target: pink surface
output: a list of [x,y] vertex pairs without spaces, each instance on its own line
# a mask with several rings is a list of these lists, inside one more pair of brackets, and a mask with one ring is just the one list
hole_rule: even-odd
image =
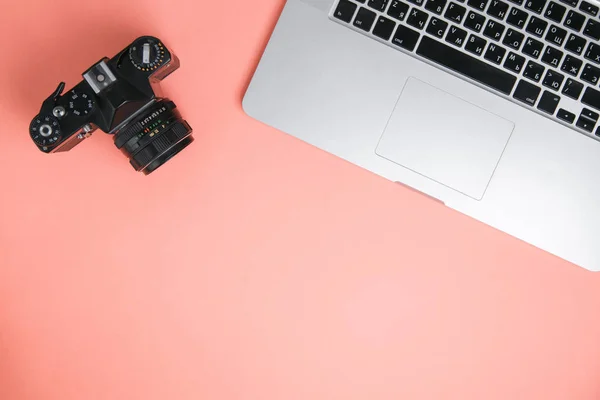
[[[0,21],[1,46],[0,83],[0,400],[187,399],[318,399],[571,400],[600,399],[600,277],[563,261],[252,120],[241,110],[241,98],[284,1],[280,0],[227,1],[24,1],[4,3]],[[47,156],[37,151],[26,131],[41,102],[63,78],[72,87],[86,68],[103,56],[111,56],[140,34],[156,34],[175,49],[183,67],[165,81],[165,88],[195,129],[196,143],[149,178],[134,172],[106,135],[99,133],[69,153]]]

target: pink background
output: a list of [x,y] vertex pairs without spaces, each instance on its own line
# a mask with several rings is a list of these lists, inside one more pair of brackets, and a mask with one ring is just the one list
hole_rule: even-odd
[[[188,399],[269,399],[568,400],[600,399],[600,276],[572,265],[248,118],[241,109],[241,99],[284,0],[180,1],[42,1],[26,0],[2,4],[0,87],[0,400]],[[141,34],[157,35],[176,51],[183,65],[163,86],[195,130],[195,143],[149,178],[134,172],[107,136],[100,132],[69,153],[47,156],[36,150],[26,131],[41,102],[63,78],[71,88],[86,68],[103,56],[112,56]]]

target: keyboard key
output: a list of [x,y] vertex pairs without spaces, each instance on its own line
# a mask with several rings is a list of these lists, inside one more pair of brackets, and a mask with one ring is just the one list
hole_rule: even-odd
[[510,11],[506,21],[509,24],[515,26],[519,28],[523,28],[527,19],[530,16],[526,12],[519,9],[515,7],[513,7]]
[[585,16],[572,10],[571,9],[568,13],[566,18],[564,22],[564,25],[569,28],[578,32],[582,27],[585,21]]
[[407,0],[410,2],[418,6],[422,6],[424,2],[424,0]]
[[560,23],[565,14],[567,9],[562,5],[559,4],[553,1],[551,1],[548,5],[544,14],[545,17],[549,19],[558,23]]
[[511,74],[494,67],[484,62],[470,56],[464,53],[460,50],[438,42],[424,35],[416,52],[425,58],[463,75],[491,88],[507,95],[511,93],[517,78]]
[[523,67],[523,66],[525,62],[525,57],[522,56],[512,52],[510,52],[506,59],[504,63],[504,67],[517,73],[519,73]]
[[334,17],[343,21],[347,23],[350,23],[355,12],[357,8],[357,5],[347,0],[340,0],[336,9],[334,12]]
[[578,1],[579,0],[560,0],[560,1],[569,5],[573,7],[577,7]]
[[479,56],[483,54],[483,51],[487,43],[487,41],[475,35],[471,34],[469,38],[465,47],[466,50]]
[[448,26],[448,23],[435,17],[431,17],[430,21],[426,30],[426,32],[427,32],[439,38],[440,39],[442,39]]
[[590,119],[596,122],[597,122],[600,117],[600,114],[599,114],[596,112],[586,108],[583,108],[580,115]]
[[487,11],[487,14],[492,16],[501,20],[506,16],[509,6],[508,4],[500,0],[492,0],[490,5]]
[[466,8],[455,3],[451,2],[448,7],[444,15],[444,17],[453,21],[460,24],[462,21],[466,12]]
[[543,85],[557,91],[560,87],[564,79],[563,75],[551,70],[548,70],[545,77],[544,76]]
[[545,63],[558,68],[560,62],[563,56],[563,54],[561,51],[550,46],[547,46],[545,50],[541,60]]
[[407,24],[417,28],[419,29],[423,29],[426,23],[428,18],[428,14],[418,9],[413,8],[410,13],[407,19]]
[[358,3],[365,4],[366,2],[366,0],[354,0],[357,1]]
[[396,0],[393,0],[388,11],[388,15],[398,20],[403,21],[407,14],[409,9],[409,5],[400,1]]
[[530,79],[536,82],[539,82],[542,77],[543,74],[545,69],[543,66],[532,61],[529,61],[524,71],[523,75],[529,79]]
[[600,63],[600,44],[590,43],[585,53],[585,58],[590,60],[596,63]]
[[464,26],[476,32],[480,32],[482,28],[485,21],[485,17],[484,16],[473,11],[470,11],[466,18],[465,23],[464,21]]
[[499,40],[503,33],[505,29],[505,26],[497,22],[492,20],[488,20],[488,22],[484,30],[483,34],[488,37],[494,40]]
[[566,110],[561,108],[562,109],[559,109],[556,115],[557,117],[558,118],[564,121],[569,123],[573,123],[574,122],[576,115]]
[[544,46],[545,45],[541,42],[531,38],[527,38],[527,39],[524,46],[522,50],[522,52],[536,59],[540,56],[541,53]]
[[599,137],[600,137],[600,126],[598,126],[598,128],[596,130],[595,135]]
[[525,7],[539,14],[542,12],[546,3],[546,0],[526,0]]
[[508,0],[511,1],[511,2],[516,4],[518,5],[522,5],[524,0]]
[[579,74],[581,67],[583,63],[582,61],[568,54],[567,55],[561,67],[561,70],[571,75],[576,76]]
[[586,64],[581,75],[581,79],[594,85],[598,83],[598,79],[600,79],[600,69],[591,65],[592,64]]
[[396,23],[390,19],[389,19],[382,16],[378,18],[378,19],[374,29],[373,30],[373,34],[378,37],[385,40],[389,40],[394,30]]
[[464,30],[452,25],[449,30],[446,38],[446,42],[450,43],[458,47],[462,47],[464,43],[467,36],[467,32]]
[[410,51],[414,49],[419,38],[419,33],[407,27],[398,24],[398,27],[392,41],[393,44],[400,47]]
[[586,89],[581,101],[584,104],[592,107],[598,110],[600,110],[600,91],[597,90],[590,87],[586,88]]
[[375,20],[376,16],[375,12],[369,10],[363,7],[361,7],[358,12],[353,23],[353,25],[361,29],[366,31],[370,31],[371,27],[372,27]]
[[586,1],[582,1],[582,2],[579,8],[582,11],[593,16],[597,16],[599,9],[599,7],[590,3]]
[[560,47],[563,43],[566,37],[567,31],[555,25],[551,25],[551,26],[545,38],[545,40],[554,44]]
[[581,54],[583,50],[586,43],[585,39],[573,34],[571,34],[568,39],[565,45],[566,49],[579,55]]
[[576,100],[578,99],[583,89],[584,85],[581,83],[574,80],[570,78],[568,78],[562,90],[562,94],[563,94]]
[[484,11],[487,5],[488,1],[489,0],[468,0],[467,4],[471,7],[477,9],[481,11]]
[[506,49],[498,45],[491,43],[490,44],[484,56],[485,60],[486,59],[497,64],[501,63],[503,58],[506,53]]
[[389,0],[369,0],[368,5],[368,6],[377,10],[378,11],[383,11],[387,5],[388,1]]
[[590,18],[587,23],[583,31],[583,34],[596,40],[600,40],[600,22],[594,20]]
[[538,109],[547,113],[553,115],[560,101],[560,96],[554,93],[545,90],[541,97],[537,107]]
[[542,37],[545,31],[548,24],[547,22],[541,19],[534,16],[532,16],[526,28],[526,31],[536,36],[541,37]]
[[513,96],[514,98],[531,106],[535,104],[541,90],[540,88],[524,80],[520,80]]
[[525,36],[522,33],[509,28],[503,40],[503,44],[504,44],[514,49],[518,50],[520,47],[523,41]]
[[576,126],[582,129],[591,133],[593,130],[596,123],[597,122],[590,119],[583,115],[580,115],[580,116],[577,121]]
[[447,0],[428,0],[426,4],[425,5],[425,9],[429,11],[437,14],[441,14],[445,6],[446,6]]

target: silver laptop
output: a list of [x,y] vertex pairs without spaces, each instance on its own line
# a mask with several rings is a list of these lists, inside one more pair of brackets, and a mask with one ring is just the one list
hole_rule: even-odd
[[408,185],[454,209],[591,271],[600,271],[600,41],[599,2],[573,0],[288,0],[242,103],[248,115],[397,183]]

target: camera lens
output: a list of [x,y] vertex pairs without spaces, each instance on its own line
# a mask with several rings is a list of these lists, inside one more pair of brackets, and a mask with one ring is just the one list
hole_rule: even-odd
[[174,103],[167,99],[162,99],[143,112],[115,135],[115,145],[130,159],[130,163],[137,171],[141,171],[146,175],[150,174],[168,161],[186,147],[193,142],[192,130],[188,123],[182,118]]

